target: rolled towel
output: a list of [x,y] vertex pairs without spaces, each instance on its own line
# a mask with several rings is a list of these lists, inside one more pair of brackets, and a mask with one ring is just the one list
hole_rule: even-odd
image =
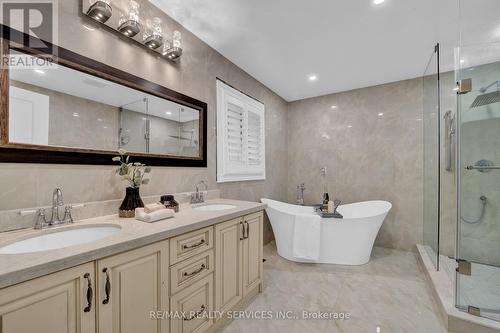
[[158,210],[165,209],[165,207],[163,204],[159,203],[152,203],[154,204],[149,204],[145,205],[144,210],[145,213],[149,213],[148,214]]
[[144,208],[136,208],[135,211],[135,219],[145,222],[149,223],[169,218],[173,217],[175,213],[174,210],[165,208],[154,211],[150,213],[146,213]]

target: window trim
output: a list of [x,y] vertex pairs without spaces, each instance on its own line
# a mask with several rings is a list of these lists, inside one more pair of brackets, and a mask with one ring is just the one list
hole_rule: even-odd
[[[217,129],[216,133],[217,141],[217,168],[216,177],[217,183],[222,183],[244,181],[257,181],[266,179],[266,164],[265,157],[266,153],[265,138],[265,105],[259,101],[230,86],[221,80],[217,79],[216,83],[217,97]],[[228,97],[235,99],[243,106],[244,112],[245,126],[248,124],[248,113],[250,112],[258,114],[260,118],[261,138],[261,163],[258,165],[249,165],[248,158],[247,152],[249,143],[245,140],[243,148],[245,159],[243,167],[244,171],[233,171],[229,170],[231,167],[228,162],[226,147],[227,148],[225,115],[226,113],[226,101]],[[245,139],[248,135],[247,128],[245,127]]]

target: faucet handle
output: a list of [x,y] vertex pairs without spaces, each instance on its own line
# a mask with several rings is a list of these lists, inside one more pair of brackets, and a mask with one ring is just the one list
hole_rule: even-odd
[[35,229],[42,229],[45,224],[47,224],[47,223],[45,215],[45,209],[43,208],[41,208],[37,210],[36,222],[34,228]]
[[65,212],[63,220],[63,223],[73,223],[74,221],[71,214],[72,210],[73,207],[71,205],[67,205],[65,208]]

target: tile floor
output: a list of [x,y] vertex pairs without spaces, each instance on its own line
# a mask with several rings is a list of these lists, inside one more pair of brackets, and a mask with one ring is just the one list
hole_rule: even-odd
[[[277,333],[309,332],[384,333],[436,333],[447,332],[437,313],[437,307],[419,264],[415,253],[375,247],[370,262],[362,266],[350,266],[294,263],[278,256],[274,242],[264,247],[264,256],[267,260],[264,264],[264,273],[265,283],[263,292],[247,307],[246,311],[290,311],[299,319],[237,319],[224,329],[223,333],[258,333],[262,332]],[[302,319],[302,310],[335,313],[350,313],[350,319],[340,319],[306,320]]]

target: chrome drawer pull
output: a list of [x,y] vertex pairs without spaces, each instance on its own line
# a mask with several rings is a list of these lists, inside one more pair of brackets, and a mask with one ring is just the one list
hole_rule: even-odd
[[197,318],[202,314],[204,313],[205,309],[205,305],[202,305],[199,311],[198,311],[192,316],[188,318],[183,318],[184,321],[189,321]]
[[186,277],[191,276],[198,274],[203,271],[206,267],[205,264],[202,264],[199,269],[196,270],[192,272],[188,273],[189,272],[184,272],[183,275],[184,276]]
[[189,245],[184,244],[182,247],[182,249],[193,249],[203,245],[204,243],[205,245],[205,240],[203,239],[201,239],[201,241],[195,244]]

